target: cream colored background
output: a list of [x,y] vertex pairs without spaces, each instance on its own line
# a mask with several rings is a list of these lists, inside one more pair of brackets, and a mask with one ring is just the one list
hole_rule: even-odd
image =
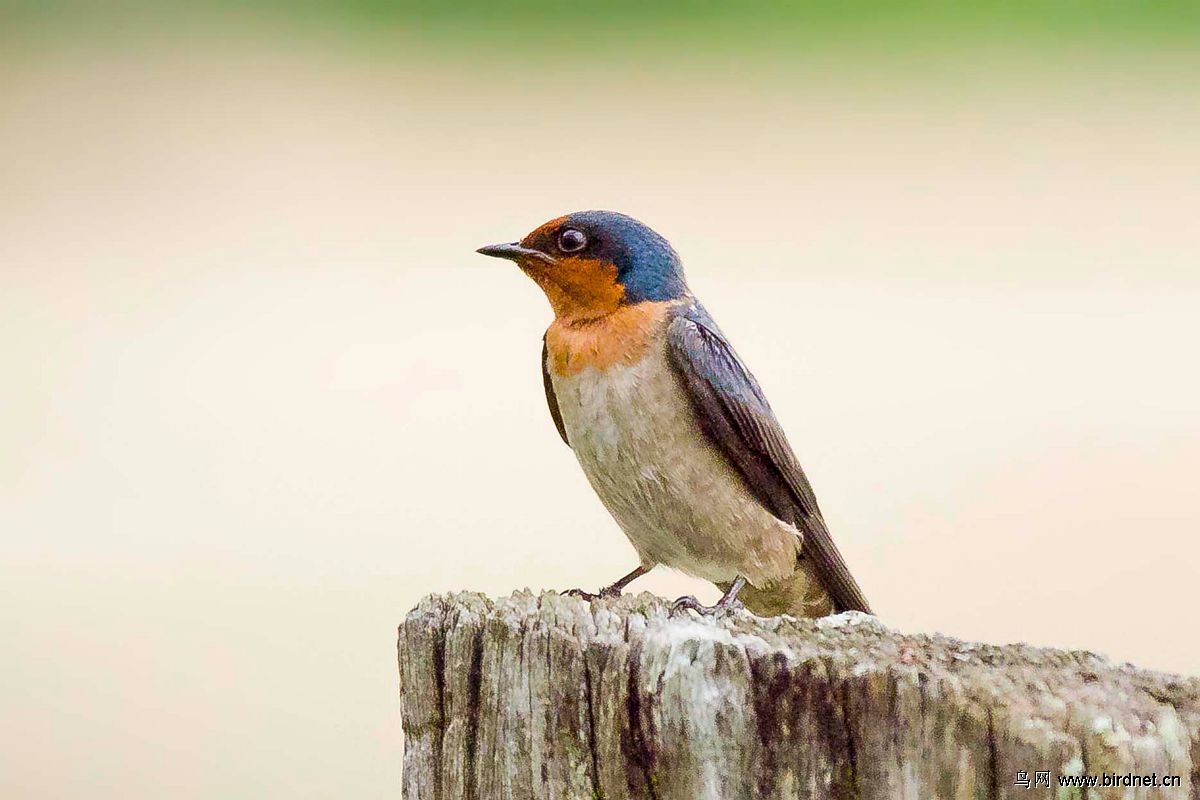
[[[509,266],[473,254],[476,245],[515,238],[550,217],[584,207],[618,208],[648,221],[678,246],[695,288],[758,374],[810,474],[836,536],[882,618],[903,630],[1093,649],[1159,669],[1200,672],[1200,640],[1189,629],[1200,583],[1200,382],[1195,364],[1200,296],[1200,121],[1190,61],[1169,56],[1029,62],[995,53],[937,63],[726,65],[701,73],[667,65],[520,68],[482,56],[452,63],[429,51],[378,53],[309,41],[216,43],[200,36],[182,43],[31,46],[8,53],[0,79],[0,623],[0,793],[9,798],[396,797],[401,757],[393,631],[407,609],[428,591],[595,587],[632,567],[632,554],[552,430],[536,364],[548,310],[536,289]],[[698,587],[683,576],[656,573],[637,587],[672,596]]]

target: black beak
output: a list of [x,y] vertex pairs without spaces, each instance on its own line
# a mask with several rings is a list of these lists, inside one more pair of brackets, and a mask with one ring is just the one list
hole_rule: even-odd
[[543,252],[521,246],[518,242],[512,242],[485,246],[478,249],[477,252],[484,255],[516,261],[522,258],[534,258],[549,263],[553,263],[553,259]]

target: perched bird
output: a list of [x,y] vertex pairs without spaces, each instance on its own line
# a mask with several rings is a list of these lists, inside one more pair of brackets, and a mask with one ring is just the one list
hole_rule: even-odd
[[725,593],[715,606],[705,607],[689,596],[676,601],[676,608],[716,614],[741,605],[760,615],[820,616],[844,610],[871,611],[828,531],[811,487],[757,383],[685,282],[680,258],[664,238],[634,218],[609,211],[581,211],[549,221],[519,241],[482,247],[480,254],[512,260],[545,292],[555,316],[543,339],[541,366],[549,412],[563,440],[573,451],[591,485],[633,545],[641,561],[636,569],[598,592],[602,596],[615,596],[630,582],[660,563],[714,583]]

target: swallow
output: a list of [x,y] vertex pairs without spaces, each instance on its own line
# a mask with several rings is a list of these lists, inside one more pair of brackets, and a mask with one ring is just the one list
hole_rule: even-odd
[[583,211],[550,220],[519,241],[481,247],[477,253],[512,261],[543,290],[555,317],[543,337],[541,371],[549,413],[561,438],[573,452],[588,481],[639,555],[638,567],[595,594],[572,590],[587,598],[619,595],[626,585],[660,564],[715,583],[724,593],[717,605],[705,607],[689,596],[677,600],[673,608],[718,615],[742,606],[759,615],[821,616],[847,610],[872,611],[828,531],[811,486],[758,383],[688,286],[679,256],[664,237],[630,216],[608,211]]

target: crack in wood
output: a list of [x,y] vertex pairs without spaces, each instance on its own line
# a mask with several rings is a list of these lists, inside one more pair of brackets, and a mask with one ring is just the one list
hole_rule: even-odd
[[478,747],[479,731],[482,713],[480,705],[482,682],[482,660],[484,640],[484,632],[482,627],[475,635],[472,641],[471,657],[467,683],[468,693],[466,708],[467,728],[465,742],[465,786],[464,797],[470,800],[478,800],[481,796],[478,789]]

